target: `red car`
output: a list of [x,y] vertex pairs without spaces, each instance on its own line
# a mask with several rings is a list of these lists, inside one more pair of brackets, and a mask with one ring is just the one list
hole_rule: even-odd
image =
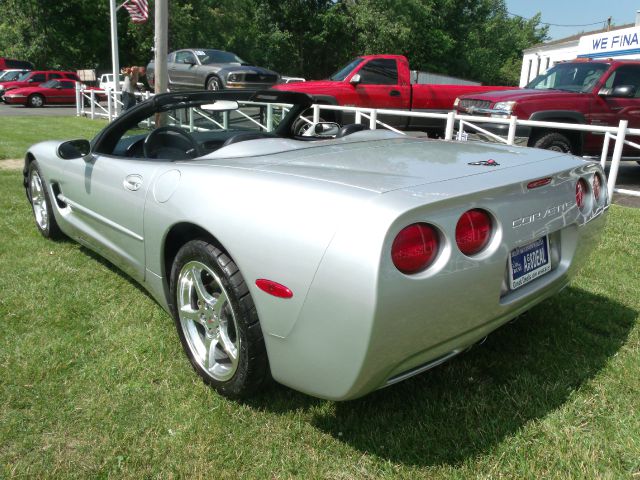
[[[22,104],[28,107],[41,107],[47,104],[51,105],[60,104],[76,104],[76,81],[72,80],[60,79],[58,80],[50,80],[37,86],[21,88],[17,88],[5,93],[3,97],[4,102],[8,104]],[[85,87],[88,89],[92,89],[96,87]]]
[[65,79],[77,81],[81,81],[76,73],[63,71],[29,71],[24,74],[14,81],[0,83],[0,98],[9,91],[16,88],[37,86],[50,80],[57,79]]

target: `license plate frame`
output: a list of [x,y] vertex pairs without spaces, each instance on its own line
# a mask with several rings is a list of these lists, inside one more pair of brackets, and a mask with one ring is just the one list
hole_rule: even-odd
[[515,290],[548,273],[551,269],[551,265],[549,253],[549,240],[547,235],[514,249],[510,252],[508,260],[509,268],[509,285],[511,290]]

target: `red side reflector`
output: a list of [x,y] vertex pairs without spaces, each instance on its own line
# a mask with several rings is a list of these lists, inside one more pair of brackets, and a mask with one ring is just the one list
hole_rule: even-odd
[[287,287],[283,285],[273,281],[266,279],[257,279],[255,283],[258,288],[269,294],[279,298],[290,298],[293,296],[293,292]]
[[551,177],[548,177],[544,178],[532,181],[527,184],[527,189],[532,189],[547,185],[551,183],[552,179]]

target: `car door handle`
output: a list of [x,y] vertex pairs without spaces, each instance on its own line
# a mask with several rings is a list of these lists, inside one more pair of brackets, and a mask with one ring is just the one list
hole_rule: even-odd
[[397,97],[401,95],[400,91],[396,90],[391,90],[389,94],[393,97]]
[[623,109],[625,107],[620,106],[618,107],[611,107],[609,108],[613,111],[618,111]]
[[136,174],[131,174],[126,177],[123,182],[124,188],[131,191],[137,191],[142,185],[142,180],[143,180],[141,176]]

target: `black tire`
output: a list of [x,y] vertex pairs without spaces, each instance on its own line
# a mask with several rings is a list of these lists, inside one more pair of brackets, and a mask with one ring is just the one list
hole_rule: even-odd
[[45,103],[44,97],[41,95],[37,94],[33,94],[28,97],[26,106],[36,108],[43,107]]
[[206,90],[216,91],[224,89],[221,82],[220,79],[214,76],[209,78],[206,83]]
[[552,133],[541,134],[531,142],[531,146],[544,149],[566,153],[570,153],[573,149],[571,141],[564,135],[556,132],[550,132]]
[[45,180],[42,178],[37,161],[35,159],[29,164],[27,190],[28,188],[28,195],[32,208],[36,225],[39,231],[45,238],[54,239],[62,238],[63,234],[60,229],[55,218],[53,209],[47,186]]
[[[229,398],[244,398],[265,386],[270,380],[270,370],[263,336],[256,309],[246,284],[236,264],[225,252],[205,240],[188,241],[178,252],[172,266],[170,280],[171,309],[182,346],[193,367],[206,383],[212,386],[221,394]],[[235,347],[235,366],[230,350],[227,345]],[[201,293],[201,288],[205,290],[206,298]]]

